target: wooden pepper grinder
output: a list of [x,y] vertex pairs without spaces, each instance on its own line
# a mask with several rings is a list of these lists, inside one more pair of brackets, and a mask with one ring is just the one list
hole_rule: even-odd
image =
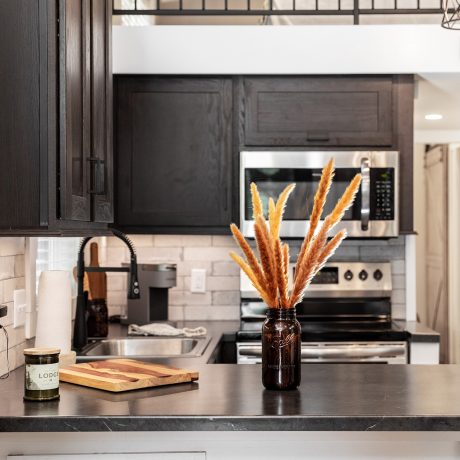
[[[98,338],[103,337],[107,337],[108,333],[108,310],[106,301],[107,295],[107,277],[105,272],[88,272],[89,290],[89,300],[87,304],[88,315],[87,320],[87,324],[88,336]],[[98,243],[91,243],[90,248],[90,263],[89,267],[99,267],[98,247]]]

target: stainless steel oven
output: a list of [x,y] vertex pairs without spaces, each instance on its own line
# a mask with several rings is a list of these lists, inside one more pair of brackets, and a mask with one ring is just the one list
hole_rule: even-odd
[[336,170],[325,211],[325,215],[329,212],[356,173],[362,173],[362,183],[354,204],[346,213],[338,229],[346,228],[350,237],[394,237],[398,235],[399,227],[398,215],[399,211],[398,189],[399,177],[399,153],[394,151],[242,151],[240,159],[240,215],[243,234],[248,237],[254,236],[250,190],[250,183],[255,182],[258,187],[265,210],[267,211],[269,197],[276,199],[281,191],[287,184],[295,182],[297,185],[288,202],[280,231],[281,237],[303,238],[308,229],[308,219],[313,205],[314,195],[323,168],[332,156],[335,161]]
[[[409,362],[409,335],[402,325],[391,319],[391,303],[392,285],[391,264],[387,262],[330,262],[315,276],[302,302],[297,305],[296,309],[302,335],[302,362],[311,363],[372,363],[401,364]],[[267,306],[259,299],[257,293],[244,273],[241,273],[240,283],[241,305],[241,319],[240,328],[236,335],[237,339],[236,350],[238,364],[253,364],[261,362],[261,350],[262,324],[265,318]],[[289,274],[292,279],[293,267],[292,265]]]

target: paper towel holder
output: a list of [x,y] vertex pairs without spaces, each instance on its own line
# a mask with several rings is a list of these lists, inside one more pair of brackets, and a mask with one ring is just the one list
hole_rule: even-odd
[[112,233],[126,244],[130,252],[130,263],[128,267],[85,267],[84,256],[84,250],[87,244],[93,237],[86,237],[81,240],[78,254],[77,267],[77,299],[73,341],[73,348],[78,351],[82,350],[86,346],[88,342],[86,320],[86,302],[84,290],[84,272],[129,272],[127,299],[140,299],[140,293],[137,266],[137,257],[134,245],[127,235],[115,229],[109,229]]

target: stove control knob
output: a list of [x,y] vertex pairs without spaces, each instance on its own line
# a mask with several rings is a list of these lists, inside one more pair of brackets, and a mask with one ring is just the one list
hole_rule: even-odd
[[361,270],[358,276],[361,281],[365,281],[368,277],[368,274],[366,270]]
[[380,281],[383,277],[383,274],[381,270],[380,269],[376,269],[378,270],[375,270],[373,276],[376,281]]
[[344,274],[344,276],[345,280],[350,281],[353,279],[353,274],[351,270],[347,270]]

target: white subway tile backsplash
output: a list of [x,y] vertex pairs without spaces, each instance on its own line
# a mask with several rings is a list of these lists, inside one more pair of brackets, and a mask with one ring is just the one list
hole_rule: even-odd
[[239,268],[237,264],[232,261],[224,261],[222,262],[214,262],[212,265],[212,275],[217,276],[239,276]]
[[212,242],[211,236],[205,235],[154,235],[154,247],[174,247],[178,246],[183,247],[206,247],[211,246]]
[[180,306],[172,306],[170,305],[168,309],[168,314],[169,320],[174,321],[183,321],[184,319],[184,308],[186,307]]
[[395,275],[404,275],[405,273],[405,261],[404,259],[402,260],[392,260],[391,263],[392,274]]
[[212,237],[212,245],[215,246],[220,246],[231,247],[234,243],[233,236],[216,235]]
[[[24,363],[23,351],[25,344],[25,340],[24,327],[13,329],[12,325],[13,321],[13,290],[24,287],[24,261],[25,237],[0,237],[0,301],[8,306],[8,312],[7,316],[0,319],[0,324],[6,327],[9,337],[9,353],[10,369],[12,370]],[[6,372],[6,341],[3,332],[0,331],[0,376]]]
[[[24,348],[24,344],[20,344],[20,345],[10,348],[8,353],[9,369],[11,371],[20,366],[24,364],[24,356],[23,352]],[[0,376],[6,374],[8,370],[7,361],[7,355],[6,351],[2,351],[4,352],[0,352]]]
[[127,290],[127,275],[123,274],[107,273],[107,287],[108,291],[116,291]]
[[194,320],[235,320],[239,319],[240,312],[239,311],[239,306],[191,306],[184,309],[184,319],[193,321]]
[[239,277],[234,276],[230,277],[222,276],[212,276],[207,278],[207,290],[214,291],[227,291],[238,290],[240,285],[239,281]]
[[393,275],[392,278],[392,288],[395,289],[400,289],[405,290],[405,276],[403,275]]
[[212,271],[212,263],[207,261],[181,261],[177,266],[177,276],[191,276],[191,270],[196,268],[201,269],[205,269],[208,276]]
[[[129,238],[133,243],[136,248],[150,247],[153,245],[153,241],[154,237],[151,235],[131,235]],[[125,246],[123,242],[120,240],[121,243]]]
[[107,294],[107,304],[110,306],[125,306],[127,303],[127,293],[126,289],[121,291],[108,291]]
[[10,256],[6,257],[0,257],[0,280],[4,280],[15,277],[14,276],[15,270],[15,261],[14,256]]
[[405,304],[392,304],[392,315],[393,319],[402,319],[404,320],[406,316],[405,309]]
[[126,246],[122,247],[114,246],[107,246],[107,263],[110,265],[119,266],[123,263],[129,261],[128,250]]
[[392,294],[392,303],[397,304],[405,304],[405,290],[403,289],[393,289]]
[[[232,236],[216,235],[142,235],[131,237],[136,245],[139,262],[152,263],[168,262],[177,264],[177,286],[169,291],[170,304],[169,313],[172,320],[238,319],[239,315],[239,269],[229,257],[229,251],[238,251]],[[394,293],[394,311],[398,313],[398,318],[404,318],[405,314],[404,237],[388,240],[346,240],[333,257],[338,260],[392,261]],[[107,238],[108,262],[115,265],[128,260],[128,254],[125,247],[113,238]],[[190,293],[190,277],[192,268],[206,269],[206,293]],[[109,296],[115,308],[126,305],[126,286],[120,289],[121,281],[115,278],[109,282],[109,291],[113,291],[114,296]],[[300,248],[301,241],[291,241],[291,262]]]
[[137,249],[137,256],[138,262],[143,263],[165,263],[163,262],[175,263],[182,260],[182,251],[183,251],[181,247],[145,247]]
[[[13,324],[14,320],[14,305],[13,301],[9,302],[3,302],[2,304],[7,306],[8,310],[7,312],[7,316],[4,317],[0,319],[2,326],[9,326]],[[2,335],[2,333],[0,330],[0,335]]]
[[169,302],[171,306],[183,306],[187,307],[193,305],[211,305],[212,296],[210,292],[202,293],[192,293],[185,291],[170,291],[169,296]]
[[184,248],[184,261],[190,261],[194,260],[199,261],[225,261],[229,260],[229,252],[233,250],[234,251],[236,247],[233,246],[229,247],[219,247],[197,248],[190,248],[188,247]]
[[12,278],[5,280],[4,281],[0,283],[1,284],[3,285],[3,302],[12,302],[13,300],[13,296],[14,290],[21,289],[23,289],[25,285],[25,279],[24,277],[20,277],[18,278]]
[[238,289],[234,291],[218,291],[212,292],[212,305],[239,305],[240,299],[240,293]]
[[25,237],[2,237],[0,247],[0,257],[17,255],[24,254],[25,241]]
[[[221,276],[217,277],[211,276],[206,277],[206,291],[230,291],[239,289],[239,277],[234,276],[232,277],[227,277]],[[184,291],[190,291],[191,287],[191,277],[184,277]]]

